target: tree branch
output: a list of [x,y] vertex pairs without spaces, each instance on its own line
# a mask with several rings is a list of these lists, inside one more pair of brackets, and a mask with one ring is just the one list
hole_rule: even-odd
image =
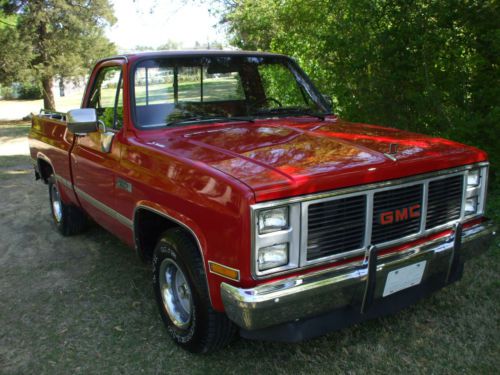
[[11,27],[17,27],[15,26],[17,25],[11,24],[5,21],[0,19],[0,23],[4,24]]

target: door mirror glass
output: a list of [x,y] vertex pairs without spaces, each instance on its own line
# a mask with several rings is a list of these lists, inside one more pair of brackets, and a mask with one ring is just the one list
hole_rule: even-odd
[[82,109],[78,109],[70,110],[67,114],[67,126],[69,131],[75,134],[86,134],[97,131],[98,127],[97,114],[95,108],[86,108]]

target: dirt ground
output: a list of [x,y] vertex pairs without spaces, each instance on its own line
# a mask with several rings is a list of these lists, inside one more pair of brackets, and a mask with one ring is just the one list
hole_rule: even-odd
[[500,291],[500,249],[497,244],[485,255],[469,263],[463,280],[406,310],[393,316],[368,322],[308,342],[297,344],[261,343],[239,339],[223,351],[211,355],[195,356],[182,351],[171,343],[164,329],[153,298],[148,267],[140,263],[132,251],[102,229],[94,227],[82,235],[66,238],[59,235],[50,222],[47,187],[33,178],[24,136],[29,127],[20,125],[0,126],[0,195],[1,199],[0,234],[0,374],[154,374],[167,373],[220,374],[275,373],[279,374],[372,373],[496,373],[500,367],[499,321]]

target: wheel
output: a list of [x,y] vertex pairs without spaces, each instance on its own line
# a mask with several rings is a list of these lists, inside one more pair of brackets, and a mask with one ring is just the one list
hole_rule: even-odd
[[166,326],[168,333],[175,343],[187,350],[194,353],[204,353],[217,350],[230,342],[236,331],[234,324],[224,314],[213,310],[209,297],[203,262],[197,248],[191,236],[181,229],[175,228],[167,231],[161,236],[154,251],[153,262],[153,286],[162,319]]
[[48,178],[48,184],[50,205],[53,221],[58,231],[64,236],[68,236],[80,233],[86,229],[87,223],[87,219],[85,215],[78,207],[64,203],[61,196],[57,183],[53,175]]

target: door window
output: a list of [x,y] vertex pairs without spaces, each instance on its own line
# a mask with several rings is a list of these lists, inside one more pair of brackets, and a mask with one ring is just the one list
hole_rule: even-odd
[[112,66],[110,67],[105,67],[100,70],[94,83],[90,98],[88,105],[89,108],[95,108],[99,119],[105,124],[107,128],[119,130],[123,124],[123,91],[121,66]]

